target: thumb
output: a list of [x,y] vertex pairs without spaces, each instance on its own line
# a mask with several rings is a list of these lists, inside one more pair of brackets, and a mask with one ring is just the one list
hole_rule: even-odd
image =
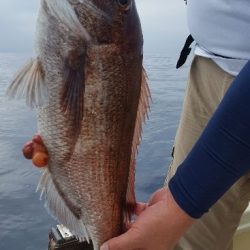
[[101,246],[100,250],[130,250],[137,249],[138,247],[138,238],[135,233],[134,230],[131,229],[125,233],[106,242]]

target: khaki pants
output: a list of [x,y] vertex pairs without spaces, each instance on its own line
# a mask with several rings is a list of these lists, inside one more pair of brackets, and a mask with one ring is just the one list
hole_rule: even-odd
[[[183,161],[200,135],[234,78],[229,74],[220,69],[211,59],[196,56],[193,61],[191,68],[188,84],[184,101],[183,109],[180,122],[175,139],[174,148],[173,160],[170,166],[166,184],[175,173],[177,168]],[[197,220],[181,239],[174,250],[227,250],[232,249],[232,239],[241,217],[249,202],[250,187],[249,174],[240,179],[201,219]]]

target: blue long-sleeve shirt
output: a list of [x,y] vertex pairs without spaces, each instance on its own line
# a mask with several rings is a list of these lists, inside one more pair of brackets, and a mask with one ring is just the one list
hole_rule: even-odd
[[242,176],[250,169],[250,60],[236,78],[227,92],[219,106],[209,122],[207,126],[197,142],[185,160],[179,167],[175,175],[170,181],[169,188],[175,200],[183,210],[187,212],[192,218],[199,218]]

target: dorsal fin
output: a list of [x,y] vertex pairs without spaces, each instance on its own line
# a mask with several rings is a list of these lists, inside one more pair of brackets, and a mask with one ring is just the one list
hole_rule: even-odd
[[65,61],[64,72],[64,77],[65,81],[61,98],[61,104],[63,112],[71,118],[77,135],[80,130],[82,121],[84,113],[84,102],[85,80],[85,54],[77,55],[77,51],[71,51]]
[[7,95],[11,98],[25,98],[28,106],[33,107],[40,107],[44,105],[47,101],[48,95],[48,91],[47,86],[44,80],[44,72],[41,63],[38,57],[36,60],[32,59],[27,62],[24,66],[16,75],[7,90]]
[[51,15],[61,22],[66,27],[70,30],[75,37],[79,37],[83,39],[85,41],[90,41],[91,39],[90,35],[80,22],[75,11],[72,6],[68,1],[69,0],[45,0],[47,6]]
[[135,186],[134,188],[135,180],[135,160],[137,152],[137,148],[140,143],[142,131],[142,127],[143,123],[147,117],[150,106],[151,98],[150,92],[147,81],[147,76],[145,71],[143,68],[142,73],[142,75],[141,90],[139,103],[137,113],[136,123],[135,126],[132,146],[132,150],[130,164],[129,176],[127,193],[126,196],[126,205],[127,203],[125,214],[125,220],[130,220],[132,214],[133,214],[136,202],[135,193]]

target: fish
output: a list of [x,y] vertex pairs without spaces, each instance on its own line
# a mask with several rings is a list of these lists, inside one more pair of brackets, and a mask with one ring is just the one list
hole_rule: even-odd
[[45,205],[51,215],[70,230],[79,240],[92,242],[95,250],[99,250],[101,245],[106,241],[124,232],[124,224],[129,222],[134,211],[136,202],[135,191],[135,169],[136,157],[142,134],[142,126],[148,114],[151,98],[147,76],[143,66],[143,35],[135,0],[41,0],[36,28],[34,57],[29,60],[15,76],[7,90],[7,95],[11,98],[25,98],[28,106],[36,109],[37,115],[38,132],[41,136],[49,155],[49,161],[47,167],[43,171],[38,185],[38,189],[45,201]]

